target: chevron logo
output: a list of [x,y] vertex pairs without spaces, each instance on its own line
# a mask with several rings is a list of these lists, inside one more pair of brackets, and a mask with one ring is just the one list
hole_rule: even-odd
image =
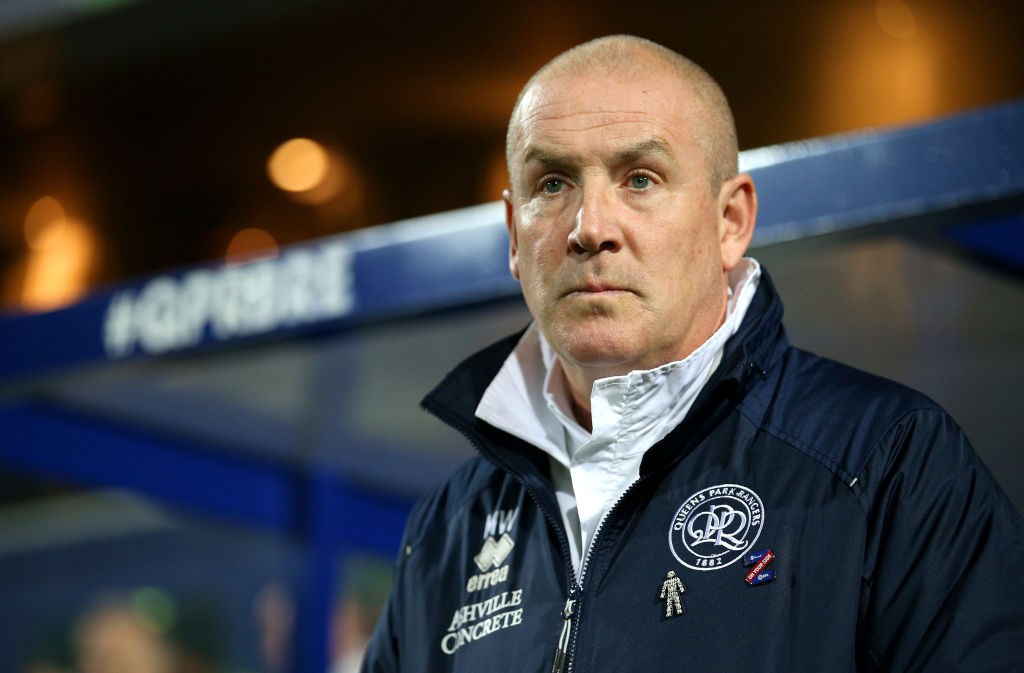
[[491,536],[486,539],[480,552],[473,560],[482,573],[491,569],[500,567],[510,553],[515,543],[513,539],[505,532],[498,540]]

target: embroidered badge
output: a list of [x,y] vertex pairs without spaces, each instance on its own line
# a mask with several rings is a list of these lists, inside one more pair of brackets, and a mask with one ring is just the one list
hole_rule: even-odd
[[478,568],[483,572],[500,567],[508,556],[515,544],[513,539],[505,532],[498,541],[492,537],[488,537],[484,543],[479,554],[473,559]]
[[749,553],[744,556],[743,563],[743,567],[751,567],[758,563],[766,554],[771,553],[771,549],[762,549],[760,551]]
[[678,615],[686,614],[682,602],[682,594],[686,591],[685,586],[681,579],[677,577],[675,572],[670,570],[667,574],[661,588],[660,598],[666,601],[665,613],[665,617],[668,618]]
[[495,511],[487,514],[483,533],[484,541],[478,553],[471,558],[479,572],[468,577],[466,583],[466,592],[471,593],[489,589],[505,582],[509,579],[510,569],[506,563],[515,545],[512,533],[519,515],[519,507],[512,509]]
[[684,501],[673,518],[668,531],[670,549],[677,560],[686,567],[701,571],[714,570],[728,566],[743,558],[755,544],[762,529],[765,518],[763,505],[759,496],[749,488],[735,484],[724,484],[706,488],[692,495]]

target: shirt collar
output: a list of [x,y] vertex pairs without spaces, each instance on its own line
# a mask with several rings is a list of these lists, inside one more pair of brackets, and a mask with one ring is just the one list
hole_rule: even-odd
[[[600,379],[594,383],[591,395],[593,432],[588,432],[576,421],[571,409],[571,399],[560,361],[534,322],[529,327],[486,390],[476,410],[477,417],[538,447],[566,466],[572,461],[587,459],[589,453],[613,443],[642,452],[678,424],[720,361],[725,342],[736,332],[756,289],[760,276],[760,264],[747,257],[730,275],[729,296],[725,321],[708,340],[686,358],[651,369]],[[624,432],[647,439],[640,442],[615,442]]]

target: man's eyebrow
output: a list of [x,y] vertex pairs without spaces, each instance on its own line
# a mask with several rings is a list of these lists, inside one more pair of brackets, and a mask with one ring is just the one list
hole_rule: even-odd
[[[618,164],[630,163],[648,156],[659,156],[671,159],[674,155],[669,144],[657,138],[650,139],[638,142],[615,152],[612,156],[613,163]],[[524,156],[524,163],[539,163],[546,166],[559,167],[577,165],[582,161],[578,156],[571,154],[565,154],[538,146],[532,146],[527,149]]]
[[523,163],[539,163],[548,166],[562,166],[578,164],[580,159],[573,155],[568,155],[537,146],[533,146],[528,148],[524,156]]
[[657,138],[651,138],[628,147],[616,153],[616,157],[619,163],[628,163],[648,156],[657,155],[666,158],[670,158],[674,156],[669,144]]

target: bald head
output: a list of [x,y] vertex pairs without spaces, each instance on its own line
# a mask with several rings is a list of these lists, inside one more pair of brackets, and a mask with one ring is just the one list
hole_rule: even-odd
[[507,157],[511,174],[514,151],[520,136],[523,111],[529,104],[530,94],[535,88],[562,80],[617,74],[624,77],[649,72],[652,67],[663,69],[665,77],[674,78],[691,94],[695,119],[694,130],[695,139],[704,152],[708,168],[708,178],[713,194],[738,171],[738,146],[734,121],[726,97],[717,83],[704,69],[681,55],[654,42],[634,36],[618,35],[599,38],[579,45],[559,55],[536,72],[520,93],[512,113],[507,134]]

